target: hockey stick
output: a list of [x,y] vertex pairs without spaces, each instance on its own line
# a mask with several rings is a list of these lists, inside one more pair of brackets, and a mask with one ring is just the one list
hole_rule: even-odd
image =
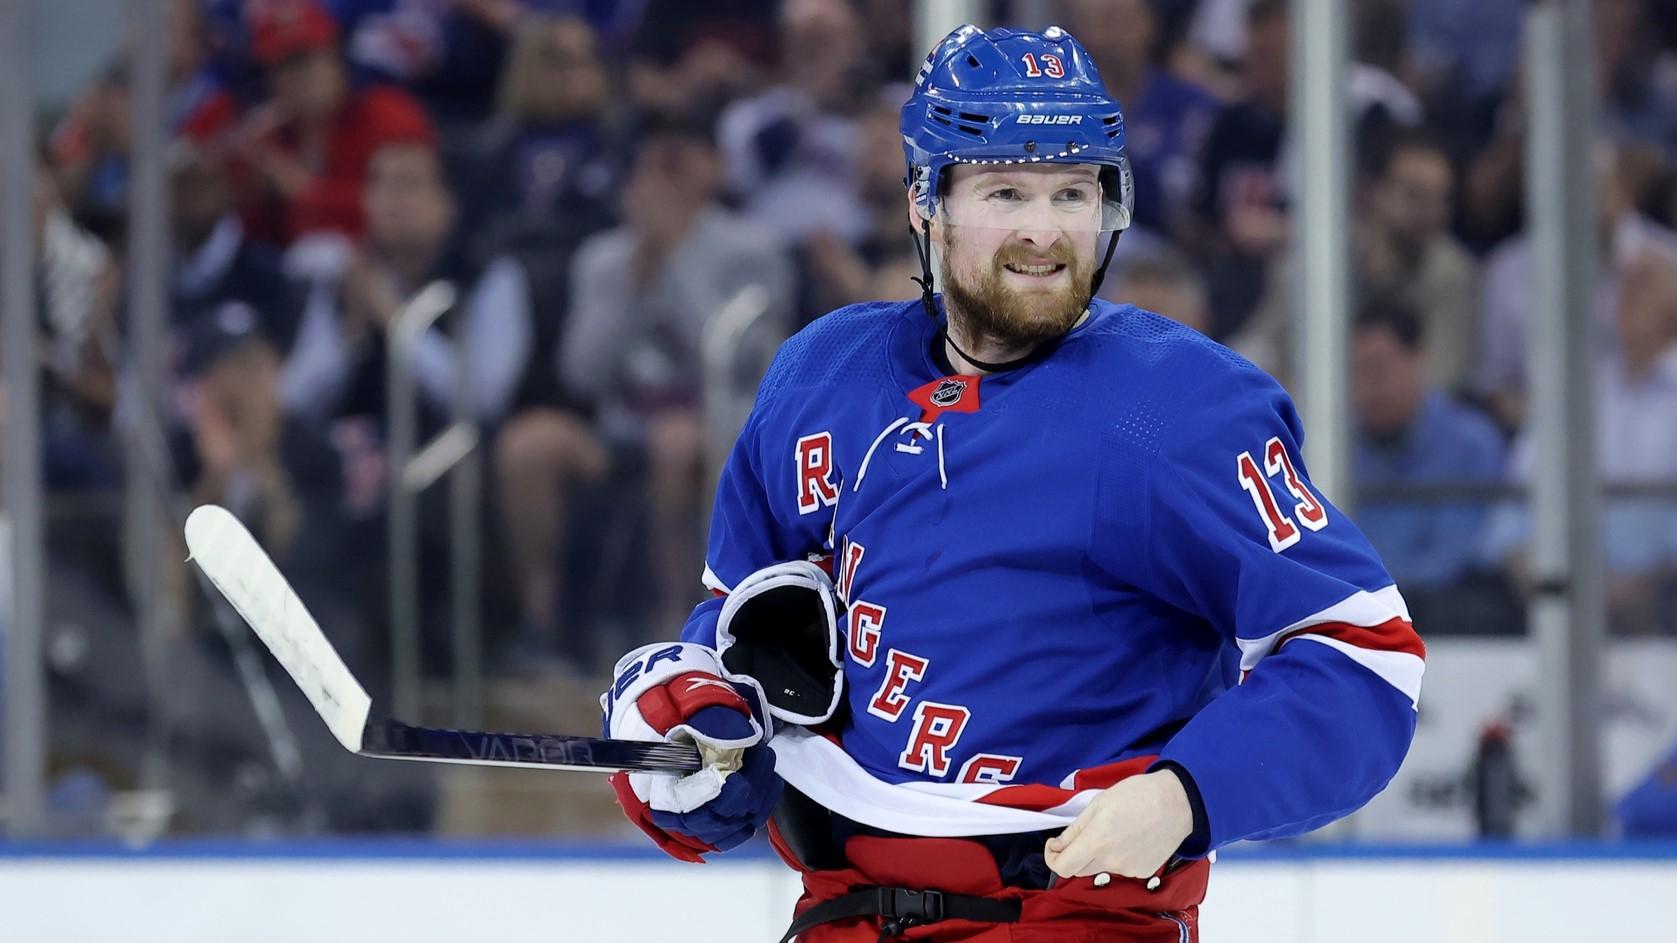
[[349,670],[278,568],[234,515],[217,505],[202,505],[188,516],[184,532],[191,559],[255,632],[304,693],[338,741],[348,750],[363,756],[461,764],[604,772],[619,770],[680,774],[698,771],[703,766],[697,748],[689,744],[645,742],[550,734],[525,734],[429,728],[371,715],[371,699]]

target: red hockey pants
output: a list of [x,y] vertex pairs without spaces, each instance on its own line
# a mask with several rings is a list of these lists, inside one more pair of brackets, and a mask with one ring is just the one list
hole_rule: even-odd
[[[1004,886],[993,857],[980,843],[960,839],[853,836],[844,845],[849,868],[813,871],[799,864],[773,828],[770,836],[779,855],[802,873],[804,892],[795,909],[799,914],[815,904],[870,886],[892,886],[1020,901],[1021,913],[1018,923],[990,923],[953,919],[907,929],[895,939],[933,943],[1197,943],[1198,908],[1206,889],[1210,863],[1198,860],[1165,876],[1155,890],[1148,892],[1143,881],[1114,877],[1105,887],[1096,887],[1091,877],[1060,881],[1047,891]],[[882,925],[880,918],[854,918],[810,928],[798,937],[799,943],[877,943]]]

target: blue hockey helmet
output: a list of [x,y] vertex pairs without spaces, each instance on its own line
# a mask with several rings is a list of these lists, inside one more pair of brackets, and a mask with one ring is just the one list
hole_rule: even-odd
[[1125,131],[1119,104],[1109,95],[1087,50],[1065,30],[1053,25],[1040,33],[997,29],[986,32],[970,24],[955,29],[932,50],[916,76],[914,91],[902,108],[900,125],[908,170],[907,185],[914,188],[915,203],[923,220],[935,217],[947,167],[953,164],[1077,163],[1102,166],[1104,208],[1097,226],[1112,233],[1127,228],[1133,216],[1133,181],[1124,151]]

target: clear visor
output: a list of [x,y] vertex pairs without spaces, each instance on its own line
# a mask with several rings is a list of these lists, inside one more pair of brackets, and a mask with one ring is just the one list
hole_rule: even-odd
[[1003,166],[960,175],[935,202],[935,216],[948,226],[1013,231],[1032,231],[1076,233],[1107,233],[1125,230],[1132,220],[1132,186],[1127,172],[1092,173],[1090,165],[1046,165]]

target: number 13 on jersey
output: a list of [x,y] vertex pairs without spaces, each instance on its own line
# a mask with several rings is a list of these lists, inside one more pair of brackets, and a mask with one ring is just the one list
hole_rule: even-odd
[[[1283,442],[1276,436],[1268,440],[1263,451],[1262,471],[1250,452],[1242,452],[1236,461],[1239,484],[1248,493],[1266,528],[1271,549],[1279,553],[1297,543],[1301,537],[1300,526],[1311,531],[1320,531],[1328,523],[1325,506],[1311,491],[1298,474]],[[1282,510],[1269,484],[1269,476],[1282,475],[1285,486],[1295,500],[1291,517]]]

